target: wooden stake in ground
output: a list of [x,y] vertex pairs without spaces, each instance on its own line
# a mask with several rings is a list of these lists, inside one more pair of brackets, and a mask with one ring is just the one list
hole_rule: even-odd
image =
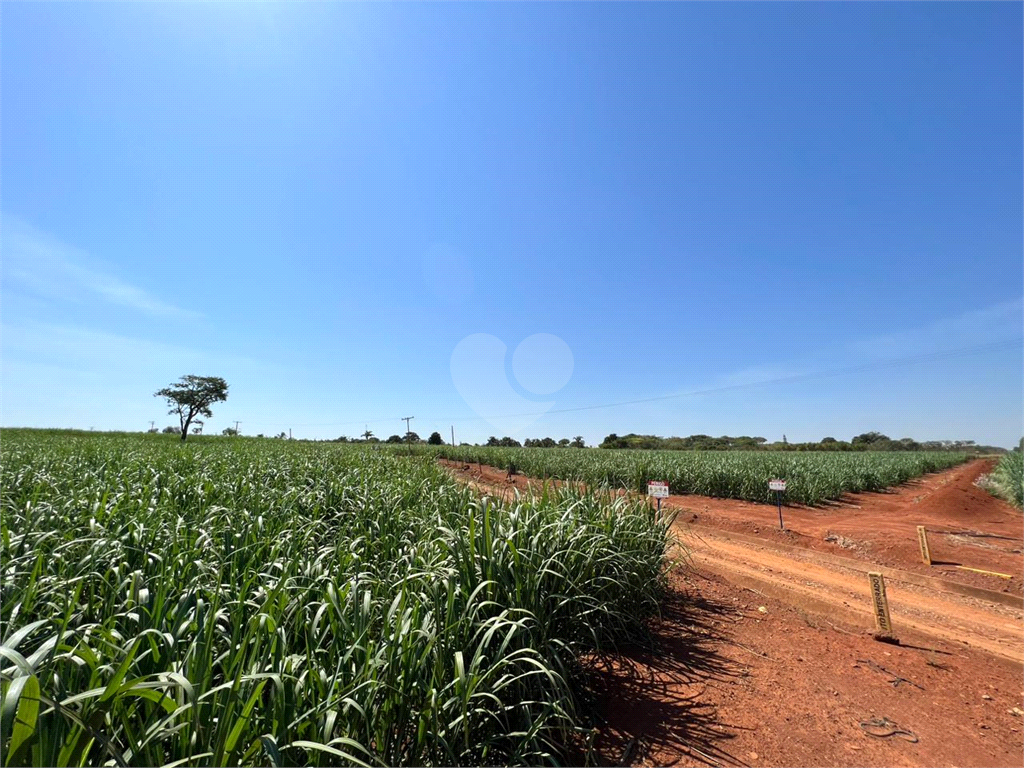
[[930,549],[928,543],[926,530],[924,526],[917,526],[917,529],[922,557],[924,563],[930,566],[932,565],[932,561],[930,553]]
[[895,640],[887,600],[883,575],[878,572],[869,572],[868,575],[874,607],[874,613],[877,632],[875,636],[877,639],[890,642]]

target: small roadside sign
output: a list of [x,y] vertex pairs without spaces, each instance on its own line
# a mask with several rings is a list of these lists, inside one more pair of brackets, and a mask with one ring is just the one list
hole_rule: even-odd
[[779,479],[771,479],[769,482],[769,490],[775,493],[779,516],[780,530],[785,530],[783,521],[781,499],[781,494],[785,492],[786,488],[786,481]]
[[669,495],[669,487],[667,482],[663,481],[649,481],[647,485],[648,489],[648,496],[659,498],[667,498]]
[[661,510],[661,499],[669,497],[669,487],[667,482],[663,481],[649,481],[647,485],[649,497],[653,497],[657,499],[657,507],[659,514]]

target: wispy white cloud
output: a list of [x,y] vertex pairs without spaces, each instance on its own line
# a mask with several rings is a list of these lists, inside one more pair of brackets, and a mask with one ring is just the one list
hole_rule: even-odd
[[724,386],[738,386],[783,379],[808,373],[810,369],[805,366],[770,364],[765,364],[742,369],[730,373],[721,378],[717,385]]
[[930,322],[915,327],[905,328],[887,334],[866,338],[851,345],[850,352],[859,358],[888,358],[906,355],[923,354],[1009,340],[1021,336],[1024,313],[1024,296],[1013,300],[994,304]]
[[184,318],[197,318],[199,313],[173,305],[108,271],[98,268],[88,254],[59,240],[29,224],[5,214],[0,235],[0,252],[4,289],[19,288],[36,296],[61,301],[101,301],[154,316]]
[[27,320],[4,322],[0,328],[2,343],[0,381],[3,397],[0,407],[0,424],[8,426],[62,426],[140,429],[151,419],[163,420],[166,406],[151,394],[186,373],[223,376],[232,387],[231,411],[220,416],[246,417],[277,413],[280,402],[295,400],[292,371],[265,359],[229,351],[188,346],[189,339],[162,341],[73,326]]
[[769,361],[728,372],[708,381],[677,389],[669,394],[674,395],[775,382],[784,383],[806,376],[816,376],[834,370],[957,350],[1009,341],[1021,336],[1024,313],[1024,296],[1015,300],[999,303],[886,334],[867,337],[828,350],[808,351],[803,355]]
[[5,360],[30,360],[37,363],[65,366],[68,370],[83,371],[102,371],[103,375],[137,373],[146,375],[149,371],[165,369],[173,370],[216,366],[248,371],[267,371],[273,368],[266,363],[244,355],[206,350],[86,328],[31,321],[18,323],[4,323],[1,329]]

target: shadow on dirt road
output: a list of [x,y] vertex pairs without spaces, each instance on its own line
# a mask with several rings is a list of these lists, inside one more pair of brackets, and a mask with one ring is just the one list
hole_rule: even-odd
[[620,652],[593,660],[589,685],[601,734],[595,747],[597,763],[604,765],[667,764],[679,755],[681,744],[695,761],[715,765],[746,765],[729,752],[728,744],[736,727],[720,720],[716,708],[701,697],[709,682],[739,680],[749,674],[740,664],[722,657],[716,650],[732,643],[725,628],[735,620],[736,609],[701,597],[697,594],[670,590],[663,604],[661,617],[652,623],[650,645],[621,648]]

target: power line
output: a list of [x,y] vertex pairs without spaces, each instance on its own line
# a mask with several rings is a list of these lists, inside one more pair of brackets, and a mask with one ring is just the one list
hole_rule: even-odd
[[[1022,345],[1024,337],[1017,339],[933,353],[911,356],[855,366],[776,378],[691,391],[647,398],[597,405],[551,410],[542,413],[550,414],[575,412],[646,403],[765,385],[823,378],[870,370],[888,368],[910,363],[950,358]],[[540,413],[516,414],[522,416],[542,415]]]
[[[853,366],[761,380],[656,396],[591,405],[541,411],[497,415],[491,418],[513,418],[589,411],[662,401],[768,385],[825,378],[901,366],[907,364],[946,359],[1019,347],[1024,343],[1024,336],[1013,339],[916,355],[907,356]],[[467,417],[427,418],[430,421],[457,423],[487,421],[483,416]],[[306,423],[300,426],[343,426],[367,422],[362,421]],[[371,420],[367,423],[382,423],[396,420],[392,417]],[[406,420],[408,434],[408,421],[415,417],[402,417],[398,420]]]

